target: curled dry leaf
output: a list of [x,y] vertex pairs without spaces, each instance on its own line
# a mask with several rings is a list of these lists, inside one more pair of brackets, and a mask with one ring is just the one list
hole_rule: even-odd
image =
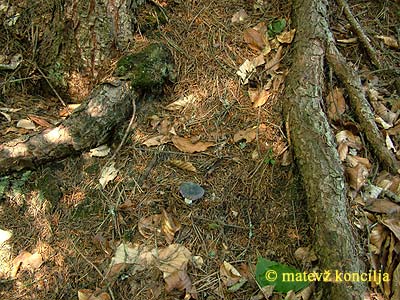
[[363,165],[368,171],[372,168],[372,166],[368,159],[359,156],[353,155],[348,155],[346,158],[346,162],[348,163],[350,167],[354,167],[358,165],[359,164]]
[[119,170],[115,168],[115,162],[111,162],[110,165],[106,166],[102,169],[102,172],[99,181],[103,189],[110,181],[111,181],[115,179],[117,175]]
[[242,277],[242,276],[236,268],[228,262],[224,261],[220,266],[220,274],[222,281],[226,287],[230,287],[234,285],[240,281],[243,282],[242,285],[247,281],[246,279]]
[[358,164],[358,165],[354,167],[350,167],[346,168],[346,173],[348,177],[350,187],[357,191],[364,185],[369,174],[369,173],[366,167],[361,164]]
[[265,36],[264,36],[258,31],[252,28],[249,28],[244,31],[244,41],[248,44],[251,49],[256,50],[260,50],[264,49],[265,45],[266,45],[265,40]]
[[197,170],[193,165],[192,163],[180,160],[170,160],[169,162],[174,166],[175,166],[183,170],[194,172],[197,172]]
[[139,220],[138,224],[138,228],[139,232],[143,237],[148,238],[149,238],[155,235],[159,235],[161,232],[161,221],[162,215],[160,214],[156,214],[148,217],[143,217]]
[[292,30],[284,32],[280,34],[276,37],[279,42],[282,43],[287,44],[291,44],[294,38],[296,31],[296,29],[292,29]]
[[399,241],[400,239],[400,219],[397,217],[393,217],[395,218],[385,218],[381,220],[382,224],[389,228]]
[[336,134],[336,138],[337,144],[345,143],[346,144],[350,147],[356,149],[356,150],[360,150],[362,149],[362,145],[360,137],[354,135],[351,131],[347,130],[342,130],[344,131],[341,131]]
[[165,144],[171,141],[170,137],[163,135],[159,135],[150,138],[143,142],[144,145],[148,147],[157,146]]
[[395,152],[396,152],[396,149],[389,135],[387,133],[386,136],[385,140],[387,149],[392,150]]
[[233,15],[231,21],[233,23],[239,23],[244,21],[248,16],[245,10],[243,9],[241,9]]
[[273,58],[268,61],[267,62],[265,65],[265,70],[269,71],[268,72],[268,73],[272,73],[278,70],[280,66],[280,62],[282,57],[283,50],[283,46],[279,46],[276,53]]
[[343,161],[346,159],[349,149],[348,145],[346,143],[342,143],[338,145],[338,151],[340,160]]
[[[8,240],[12,237],[12,232],[7,230],[4,230],[0,229],[0,245]],[[0,190],[0,195],[2,195],[2,194]]]
[[400,48],[399,47],[399,45],[397,39],[388,36],[378,35],[377,38],[383,40],[384,44],[389,47],[396,49]]
[[249,91],[249,95],[254,108],[260,107],[266,103],[271,95],[271,92],[267,90],[263,89],[256,91]]
[[188,153],[202,152],[206,150],[210,147],[214,145],[214,143],[210,142],[203,142],[199,141],[195,143],[194,143],[189,139],[177,136],[175,136],[171,139],[173,143],[180,151]]
[[102,145],[96,148],[90,149],[90,151],[89,155],[92,157],[104,157],[108,155],[111,151],[111,150],[108,145]]
[[239,67],[239,69],[236,73],[241,79],[241,80],[243,84],[247,84],[248,82],[248,80],[252,73],[256,68],[252,61],[249,61],[247,58],[244,63]]
[[12,121],[12,119],[10,115],[4,112],[0,111],[0,114],[4,116],[4,119],[5,117],[7,121],[10,122]]
[[29,119],[31,120],[38,125],[45,128],[53,128],[54,126],[44,119],[40,117],[33,115],[28,115]]
[[[394,283],[396,283],[400,282],[400,263],[399,263],[393,272],[392,279],[391,281]],[[392,287],[392,298],[390,299],[400,299],[400,286],[397,284],[393,284]]]
[[387,230],[382,224],[379,223],[371,229],[370,236],[370,251],[375,254],[380,254],[382,249],[382,245],[383,243],[386,239],[388,235],[388,231]]
[[175,233],[181,229],[181,224],[178,222],[163,209],[162,212],[161,229],[163,234],[164,234],[166,241],[170,244],[173,242]]
[[18,121],[16,126],[19,128],[23,128],[28,130],[32,130],[36,129],[36,127],[32,120],[26,119],[22,119]]
[[331,120],[336,121],[338,121],[346,110],[346,106],[345,99],[343,95],[343,89],[340,89],[336,87],[336,88],[331,91],[326,98],[328,107],[328,116]]
[[395,215],[400,213],[400,205],[397,204],[389,200],[385,199],[368,199],[366,203],[365,207],[368,211],[385,214],[390,215]]
[[265,64],[264,54],[260,54],[251,61],[254,67],[257,67]]
[[43,262],[42,256],[38,253],[35,253],[31,254],[31,253],[26,251],[22,251],[18,256],[14,258],[12,264],[13,266],[12,270],[11,277],[15,277],[18,272],[19,268],[30,270],[34,270],[39,268]]
[[244,139],[248,143],[249,143],[256,139],[257,135],[257,130],[259,133],[267,131],[266,130],[266,126],[265,124],[261,124],[258,128],[256,126],[245,130],[241,130],[234,134],[233,141],[236,143]]
[[111,300],[111,298],[109,294],[105,292],[98,291],[96,292],[89,289],[82,289],[78,290],[78,300]]
[[177,100],[171,103],[164,108],[171,111],[179,110],[197,101],[197,99],[195,95],[194,94],[190,94],[190,95],[181,97]]
[[[398,114],[391,111],[384,105],[381,102],[373,101],[372,104],[376,114],[383,119],[386,123],[392,127],[398,116]],[[389,128],[384,128],[387,129]]]
[[68,104],[67,107],[65,107],[60,111],[59,116],[64,118],[69,116],[75,109],[79,108],[81,104]]
[[192,284],[190,279],[187,273],[187,265],[189,261],[192,257],[191,252],[185,247],[181,245],[177,244],[173,244],[169,246],[160,250],[159,249],[158,262],[158,268],[163,272],[163,276],[165,281],[167,285],[167,292],[175,288],[181,290],[185,289],[187,295],[193,292],[192,289]]

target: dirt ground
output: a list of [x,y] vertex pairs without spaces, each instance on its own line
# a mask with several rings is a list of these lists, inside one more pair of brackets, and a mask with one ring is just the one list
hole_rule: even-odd
[[[308,219],[305,196],[295,163],[282,165],[284,154],[289,147],[282,111],[282,99],[279,93],[257,109],[251,103],[247,86],[242,84],[236,72],[243,62],[259,55],[243,39],[243,31],[260,23],[285,18],[290,29],[290,1],[265,1],[258,9],[256,4],[264,1],[171,1],[165,8],[170,21],[155,30],[138,32],[134,51],[151,42],[163,42],[172,50],[176,62],[178,79],[176,83],[165,88],[165,97],[138,103],[135,123],[127,141],[114,161],[119,171],[117,177],[104,188],[99,185],[99,176],[109,157],[92,157],[86,153],[47,164],[35,170],[13,174],[0,203],[0,229],[12,231],[13,235],[8,242],[0,245],[0,299],[77,299],[79,290],[87,289],[107,291],[112,299],[182,299],[186,293],[179,291],[166,292],[162,272],[154,267],[139,271],[132,277],[127,268],[110,284],[107,275],[112,258],[121,241],[162,248],[169,244],[163,233],[151,231],[147,236],[140,227],[140,219],[165,212],[179,227],[172,242],[183,245],[194,255],[203,258],[202,266],[188,265],[188,273],[199,299],[249,299],[260,291],[252,275],[258,256],[303,269],[307,266],[294,258],[295,249],[312,245],[313,228]],[[30,114],[54,121],[58,119],[62,104],[55,98],[27,94],[24,89],[29,82],[20,82],[18,94],[0,99],[0,106],[23,108],[12,116],[16,121]],[[369,1],[352,1],[352,7],[372,36],[389,30],[388,22],[395,22],[388,6],[400,8],[393,3],[384,5]],[[171,143],[149,148],[142,143],[166,128],[193,141],[209,141],[214,145],[204,151],[191,154],[180,151]],[[249,281],[235,292],[228,292],[221,278],[220,268],[225,260],[248,275]],[[204,197],[190,205],[186,204],[178,189],[183,182],[199,183],[205,190]],[[41,254],[43,261],[39,268],[15,270],[15,258],[23,251]],[[369,66],[363,51],[357,44],[344,44],[341,49],[356,66]],[[344,15],[332,4],[332,26],[338,38],[351,38],[343,32],[347,22]],[[196,102],[178,111],[166,110],[168,104],[191,94]],[[1,143],[21,134],[21,130],[7,130],[11,125],[0,118]],[[265,123],[252,140],[235,141],[234,136],[241,130],[256,128]],[[290,70],[290,45],[284,51],[280,69],[283,74]],[[248,16],[242,23],[232,23],[231,17],[241,9],[247,10]],[[129,122],[115,133],[111,148],[116,150]],[[260,72],[249,84],[256,87],[266,82],[269,74]],[[196,173],[176,164],[176,160],[193,163]],[[398,51],[390,54],[394,60],[400,61]],[[284,299],[281,294],[272,299]],[[366,233],[358,231],[361,237]]]

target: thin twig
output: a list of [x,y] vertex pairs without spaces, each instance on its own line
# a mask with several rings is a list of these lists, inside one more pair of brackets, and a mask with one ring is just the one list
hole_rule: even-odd
[[376,52],[372,45],[371,44],[369,39],[361,26],[353,15],[349,6],[346,0],[336,0],[339,6],[341,6],[351,26],[352,26],[360,41],[366,50],[372,62],[375,66],[375,67],[379,69],[381,68],[381,64],[377,57]]
[[129,124],[121,141],[119,145],[112,156],[109,160],[109,162],[113,160],[116,156],[122,147],[126,140],[129,133],[130,132],[134,122],[136,114],[136,105],[135,103],[136,97],[133,96],[132,99],[132,105],[133,109],[131,118]]
[[60,96],[51,83],[48,79],[47,77],[40,68],[36,65],[36,67],[38,70],[40,74],[41,74],[57,97],[64,107],[66,107],[68,111],[69,114],[71,112],[69,111],[67,106]]

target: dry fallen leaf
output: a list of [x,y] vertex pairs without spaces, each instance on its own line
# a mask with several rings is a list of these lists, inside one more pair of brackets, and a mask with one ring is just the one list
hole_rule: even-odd
[[309,247],[300,247],[295,251],[294,255],[296,259],[300,262],[305,263],[310,263],[315,261],[318,259],[316,255],[312,249],[311,251]]
[[350,167],[346,168],[346,174],[348,175],[350,188],[351,187],[357,191],[364,185],[369,174],[369,173],[366,167],[361,164],[358,164],[358,165],[354,167]]
[[254,50],[263,50],[266,44],[265,41],[265,37],[258,31],[252,28],[249,28],[244,31],[244,40],[249,46],[251,48]]
[[388,150],[394,150],[392,151],[396,152],[396,149],[393,143],[393,142],[388,134],[386,134],[385,143],[386,141],[386,146]]
[[23,128],[28,130],[32,130],[36,129],[36,127],[35,125],[31,120],[27,119],[22,119],[18,121],[16,126],[19,128]]
[[12,119],[10,115],[4,112],[0,111],[0,114],[4,116],[4,119],[5,117],[7,121],[10,122],[12,121]]
[[165,144],[171,141],[170,137],[163,135],[159,135],[150,138],[143,142],[144,145],[148,147],[157,146]]
[[331,91],[326,98],[328,107],[328,118],[334,121],[338,121],[345,111],[346,110],[346,106],[345,99],[343,95],[343,89],[340,89],[336,87],[336,88]]
[[231,19],[231,22],[234,23],[239,23],[244,21],[248,16],[245,10],[243,9],[241,9],[233,15]]
[[111,300],[111,298],[108,293],[104,292],[97,291],[93,291],[89,289],[82,289],[78,290],[78,300]]
[[188,153],[202,152],[206,150],[210,147],[214,145],[214,143],[210,142],[201,142],[201,141],[194,143],[189,139],[177,136],[175,136],[171,139],[173,143],[180,151]]
[[177,100],[171,103],[164,108],[171,111],[179,110],[193,103],[198,100],[197,99],[196,96],[192,94],[189,94],[191,95],[181,97]]
[[161,226],[161,230],[167,242],[170,244],[173,242],[175,233],[178,232],[181,228],[181,224],[170,215],[163,208],[162,213]]
[[379,223],[371,229],[370,236],[370,244],[369,248],[372,253],[376,254],[380,254],[381,252],[383,243],[386,239],[388,235],[388,230],[381,224]]
[[256,68],[253,63],[247,59],[246,59],[244,63],[240,66],[238,71],[236,73],[241,79],[241,80],[243,84],[247,84],[248,82],[248,80],[252,73]]
[[268,72],[268,73],[272,73],[278,70],[280,66],[280,61],[282,57],[283,50],[283,46],[279,46],[276,53],[265,65],[265,70],[269,71]]
[[398,49],[399,47],[398,41],[395,38],[387,36],[379,35],[378,34],[377,38],[383,40],[384,44],[392,48]]
[[337,144],[345,143],[346,144],[350,147],[356,149],[356,150],[360,150],[362,149],[362,145],[360,137],[354,135],[351,131],[347,130],[342,130],[336,134],[336,140]]
[[192,163],[186,161],[178,160],[170,160],[169,162],[174,166],[175,166],[183,170],[194,172],[197,172],[197,170],[193,165]]
[[186,271],[188,262],[192,257],[191,252],[185,247],[181,245],[177,244],[173,244],[169,246],[160,250],[158,258],[158,268],[163,272],[163,276],[165,281],[167,285],[166,290],[168,291],[176,288],[180,290],[186,289],[186,295],[192,294],[192,284],[190,279]]
[[292,29],[292,30],[284,32],[280,34],[276,37],[279,42],[282,43],[288,44],[292,43],[293,40],[296,32],[296,29]]
[[398,118],[398,114],[391,111],[384,105],[380,102],[374,101],[372,101],[372,105],[374,109],[376,114],[384,120],[389,126],[390,127],[384,126],[385,129],[387,129],[394,126],[393,125],[397,119]]
[[396,268],[394,269],[393,274],[391,279],[392,285],[392,294],[393,292],[391,299],[400,299],[400,285],[398,284],[400,281],[400,263],[398,263]]
[[115,179],[118,173],[118,169],[115,168],[115,162],[112,162],[110,165],[103,168],[102,171],[99,181],[103,189],[110,181],[111,181]]
[[268,99],[271,95],[271,92],[267,90],[263,89],[262,89],[255,92],[250,92],[249,90],[249,95],[254,108],[260,107],[266,103]]
[[44,119],[40,117],[33,115],[28,115],[29,119],[31,120],[38,125],[45,128],[53,128],[54,126]]
[[108,155],[111,151],[110,147],[107,145],[102,145],[96,148],[90,149],[89,155],[92,157],[104,157]]
[[162,215],[160,214],[156,214],[148,217],[142,217],[138,222],[138,230],[139,232],[143,237],[147,239],[155,235],[160,235],[161,231],[161,221]]
[[69,116],[75,109],[79,108],[81,104],[68,104],[67,107],[63,108],[60,112],[59,115],[60,117],[64,117],[64,118]]
[[[249,143],[257,138],[257,126],[254,127],[252,127],[245,130],[240,130],[236,133],[234,135],[233,139],[235,143],[236,143],[244,139],[245,139],[247,143]],[[259,133],[261,132],[265,132],[266,128],[266,126],[265,124],[261,124],[258,129]]]
[[257,67],[262,65],[266,63],[265,62],[264,55],[262,54],[260,54],[251,61],[254,67]]
[[368,211],[385,214],[390,215],[400,214],[400,205],[397,204],[389,200],[385,199],[368,199],[366,203],[365,207]]
[[39,268],[43,262],[42,256],[38,253],[36,253],[32,254],[26,251],[22,251],[18,256],[14,258],[12,263],[13,267],[12,270],[11,277],[15,277],[18,272],[18,271],[21,267],[23,269],[34,270]]
[[382,224],[389,228],[399,241],[400,239],[400,219],[397,217],[393,217],[395,218],[385,218],[381,220]]
[[222,280],[222,281],[226,287],[230,287],[235,284],[241,279],[242,279],[242,276],[236,268],[231,264],[225,261],[220,265],[220,276]]

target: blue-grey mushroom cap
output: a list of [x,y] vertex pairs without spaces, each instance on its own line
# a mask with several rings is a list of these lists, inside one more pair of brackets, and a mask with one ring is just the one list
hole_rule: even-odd
[[199,199],[202,198],[205,192],[203,188],[198,184],[191,182],[185,182],[181,184],[179,190],[182,196],[186,199],[188,199],[194,201]]

